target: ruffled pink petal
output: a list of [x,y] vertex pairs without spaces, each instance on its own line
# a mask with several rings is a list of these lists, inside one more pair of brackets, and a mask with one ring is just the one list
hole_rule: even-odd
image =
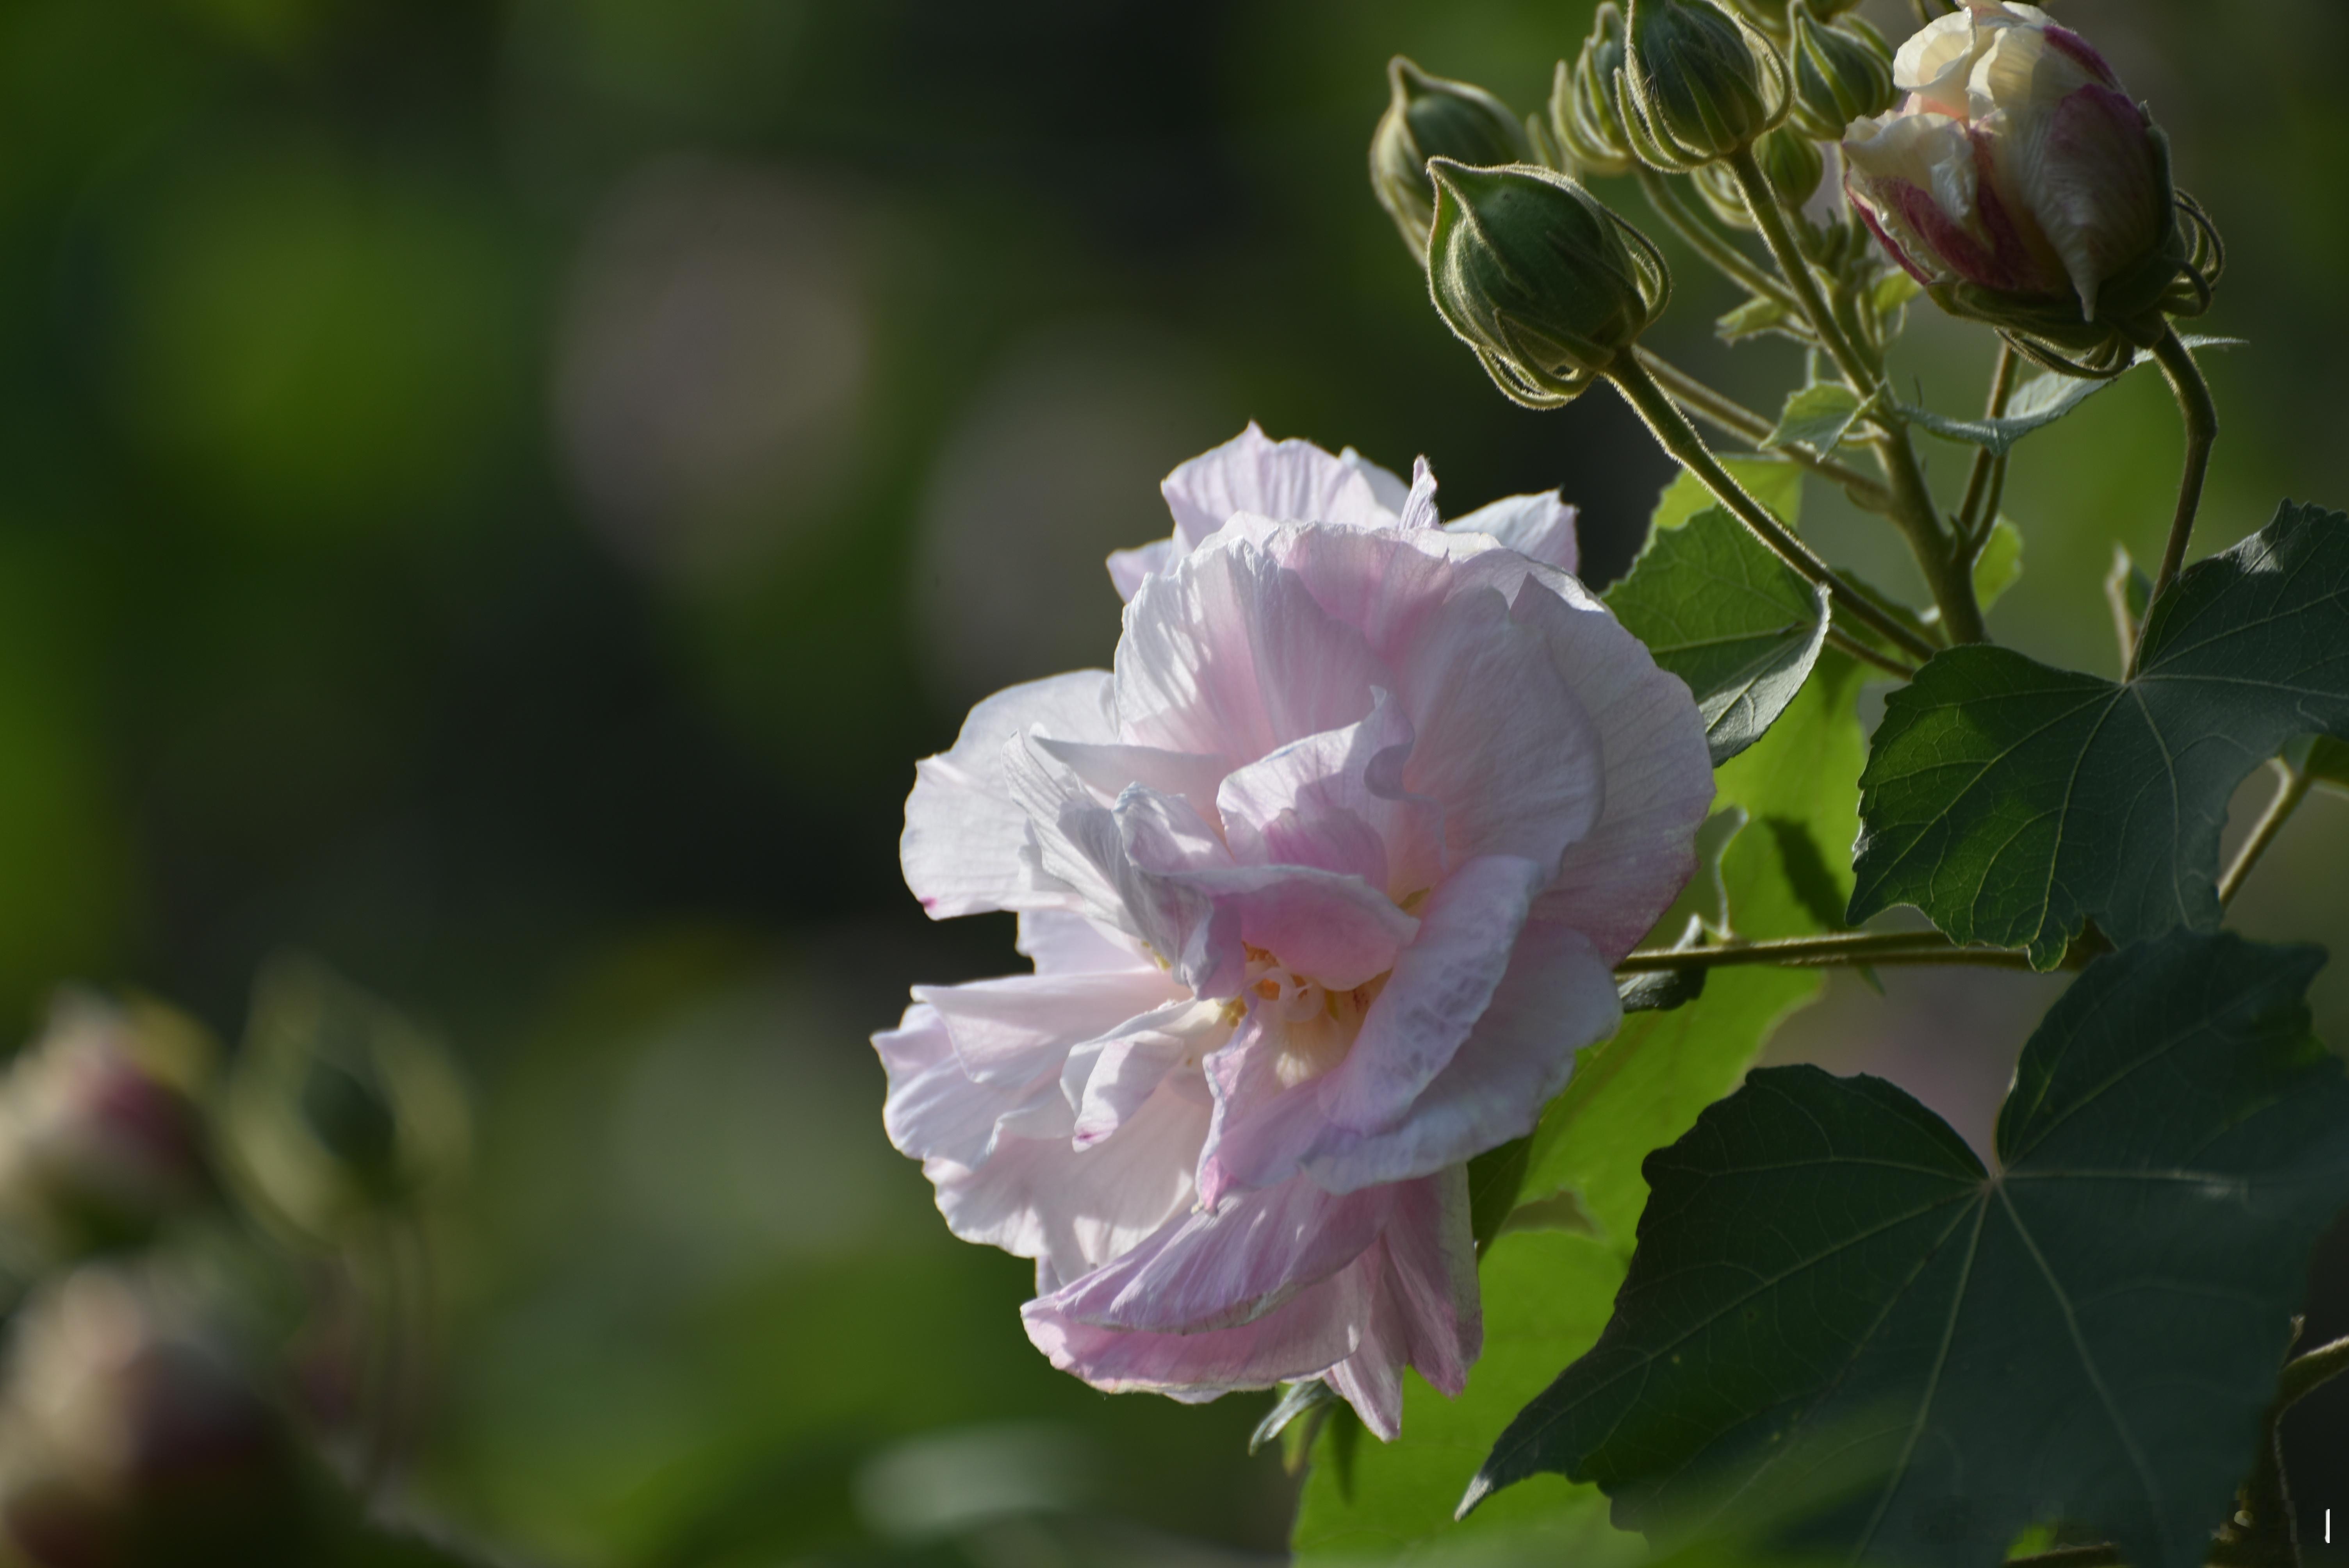
[[1394,526],[1394,513],[1380,502],[1376,490],[1359,469],[1302,438],[1272,442],[1253,421],[1238,438],[1175,469],[1162,484],[1162,491],[1174,518],[1177,537],[1195,549],[1217,531],[1236,512],[1249,512],[1282,520],[1315,521],[1369,528]]
[[1694,835],[1712,808],[1714,783],[1701,717],[1681,679],[1659,669],[1645,648],[1609,620],[1605,625],[1580,613],[1539,607],[1563,666],[1571,671],[1577,693],[1596,727],[1598,753],[1605,759],[1600,820],[1566,851],[1534,916],[1538,921],[1570,925],[1588,934],[1602,959],[1611,965],[1631,949],[1678,894],[1695,869]]
[[1356,723],[1371,710],[1372,687],[1393,684],[1358,631],[1324,610],[1293,574],[1241,539],[1225,534],[1185,562],[1179,572],[1152,578],[1129,607],[1116,660],[1114,709],[1124,743],[1249,761],[1299,738]]
[[1039,975],[1153,969],[1156,966],[1146,954],[1125,934],[1079,914],[1059,910],[1022,911],[1019,915],[1015,950],[1031,959]]
[[1339,453],[1339,462],[1362,476],[1371,486],[1375,498],[1383,509],[1399,517],[1408,501],[1412,486],[1392,470],[1369,459],[1350,445]]
[[1000,1124],[1042,1104],[1038,1084],[999,1089],[974,1084],[960,1068],[944,1024],[933,1007],[917,1004],[907,1010],[898,1029],[876,1034],[873,1037],[889,1084],[882,1119],[893,1146],[915,1159],[942,1158],[969,1165],[978,1164],[997,1146]]
[[1507,972],[1466,1040],[1391,1130],[1360,1136],[1337,1129],[1317,1140],[1317,1151],[1303,1161],[1302,1173],[1320,1186],[1340,1191],[1428,1176],[1531,1131],[1544,1107],[1567,1086],[1578,1050],[1611,1035],[1621,1022],[1620,1005],[1610,967],[1581,933],[1562,927],[1528,924],[1517,942]]
[[1359,876],[1372,885],[1397,894],[1429,886],[1442,872],[1443,819],[1440,806],[1408,792],[1402,776],[1417,736],[1400,706],[1384,690],[1373,690],[1373,712],[1358,725],[1305,738],[1228,775],[1217,788],[1216,809],[1235,859],[1243,863],[1308,865]]
[[1453,532],[1485,534],[1518,554],[1570,574],[1578,570],[1578,509],[1565,503],[1558,491],[1506,497],[1446,524]]
[[1105,563],[1113,586],[1123,601],[1131,602],[1143,581],[1153,574],[1171,569],[1187,552],[1187,546],[1179,535],[1138,547],[1112,552]]
[[989,910],[1069,906],[1071,901],[1058,892],[1039,890],[1026,872],[1030,819],[1010,789],[1006,753],[1014,739],[1034,729],[1069,739],[1107,742],[1116,738],[1108,706],[1111,676],[1087,670],[1009,688],[974,707],[952,748],[918,763],[900,848],[903,871],[909,887],[935,919]]
[[1101,1038],[1080,1045],[1070,1051],[1060,1079],[1065,1099],[1077,1111],[1071,1137],[1075,1148],[1085,1149],[1112,1135],[1155,1093],[1170,1074],[1184,1068],[1195,1071],[1200,1059],[1222,1045],[1233,1031],[1219,1005],[1185,1000],[1133,1018]]
[[1078,974],[1015,975],[951,986],[916,986],[913,995],[939,1014],[963,1069],[974,1082],[999,1088],[1026,1083],[1043,1072],[1057,1078],[1071,1047],[1114,1030],[1129,1020],[1172,1004],[1193,999],[1169,976],[1154,968]]
[[1362,1341],[1352,1355],[1322,1375],[1380,1438],[1389,1441],[1400,1434],[1403,1367],[1413,1367],[1439,1391],[1455,1398],[1464,1387],[1467,1372],[1482,1352],[1482,1325],[1464,1171],[1458,1169],[1405,1188],[1379,1247],[1381,1268],[1373,1305]]
[[1319,1077],[1285,1085],[1278,1070],[1282,1041],[1278,1026],[1253,1016],[1206,1065],[1217,1109],[1198,1174],[1203,1202],[1216,1203],[1228,1192],[1272,1185],[1398,1128],[1475,1030],[1508,972],[1519,932],[1547,874],[1540,865],[1507,857],[1493,857],[1464,864],[1429,898],[1417,938],[1402,953],[1343,1061]]
[[1208,826],[1216,823],[1217,789],[1235,764],[1226,758],[1166,750],[1151,747],[1121,744],[1099,745],[1038,739],[1034,748],[1061,764],[1105,804],[1113,804],[1128,789],[1138,785],[1159,794],[1181,797]]
[[1071,1282],[1040,1304],[1058,1317],[1100,1327],[1187,1336],[1237,1326],[1263,1317],[1312,1285],[1345,1269],[1372,1245],[1394,1209],[1399,1193],[1389,1187],[1339,1197],[1305,1181],[1290,1181],[1267,1191],[1245,1193],[1210,1212],[1198,1209],[1171,1220],[1151,1237],[1091,1274]]
[[1078,1322],[1054,1307],[1052,1295],[1029,1302],[1021,1313],[1030,1340],[1057,1367],[1107,1392],[1151,1390],[1190,1400],[1208,1398],[1230,1390],[1268,1388],[1278,1383],[1313,1377],[1354,1353],[1367,1334],[1380,1281],[1376,1258],[1365,1258],[1299,1293],[1276,1310],[1236,1327],[1187,1333],[1145,1332]]
[[955,1235],[1037,1260],[1052,1279],[1076,1279],[1135,1248],[1191,1208],[1195,1197],[1191,1175],[1210,1111],[1196,1077],[1167,1079],[1112,1136],[1081,1150],[1066,1139],[1003,1138],[985,1161],[970,1166],[936,1157],[925,1162],[925,1172],[936,1186],[937,1205]]

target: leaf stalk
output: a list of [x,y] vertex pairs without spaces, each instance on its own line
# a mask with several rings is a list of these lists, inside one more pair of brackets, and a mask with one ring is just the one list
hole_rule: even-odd
[[[2216,407],[2206,378],[2173,326],[2168,326],[2152,350],[2178,404],[2185,427],[2186,449],[2176,508],[2168,538],[2134,647],[2140,655],[2145,644],[2145,632],[2161,598],[2183,567],[2207,476],[2211,451],[2220,429]],[[2130,674],[2134,676],[2137,655],[2133,655]]]
[[2314,781],[2313,774],[2278,758],[2273,764],[2280,775],[2278,790],[2219,883],[2218,896],[2222,907],[2230,903],[2290,818],[2312,790]]

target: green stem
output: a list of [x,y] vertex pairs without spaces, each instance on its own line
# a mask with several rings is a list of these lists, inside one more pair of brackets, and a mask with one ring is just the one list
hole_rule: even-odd
[[1750,292],[1771,300],[1790,315],[1799,313],[1799,303],[1786,286],[1758,265],[1688,206],[1661,172],[1635,160],[1634,170],[1644,195],[1660,218],[1707,262]]
[[2252,871],[2313,786],[2313,774],[2280,760],[2274,763],[2281,775],[2278,790],[2218,885],[2218,896],[2222,906],[2231,903]]
[[1859,593],[1796,537],[1722,467],[1686,418],[1636,356],[1619,355],[1605,373],[1647,425],[1665,449],[1692,473],[1766,546],[1806,580],[1826,589],[1834,604],[1899,648],[1921,661],[1931,657],[1936,649]]
[[[2220,430],[2217,411],[2206,378],[2172,326],[2152,349],[2178,403],[2185,426],[2187,447],[2173,522],[2146,613],[2147,622],[2164,593],[2182,568],[2199,508],[2213,445]],[[2135,645],[2142,651],[2145,627],[2142,624]]]
[[2344,1337],[2301,1355],[2287,1364],[2279,1377],[2277,1410],[2286,1409],[2334,1377],[2349,1372],[2349,1337]]
[[2029,970],[2029,956],[2023,951],[1956,944],[1937,932],[1874,934],[1858,933],[1734,944],[1723,946],[1633,952],[1616,966],[1618,973],[1647,973],[1761,965],[1793,967],[1959,965]]
[[1903,680],[1912,679],[1918,672],[1917,667],[1904,663],[1830,625],[1826,637],[1826,645],[1847,655],[1876,666]]
[[1725,159],[1765,243],[1813,331],[1855,392],[1864,399],[1874,392],[1876,380],[1818,291],[1816,281],[1788,228],[1784,209],[1749,146]]
[[[1931,591],[1947,634],[1958,644],[1987,640],[1962,542],[1948,537],[1905,428],[1895,413],[1882,412],[1876,417],[1881,430],[1874,445],[1889,483],[1894,505],[1889,514],[1906,537]],[[1796,295],[1819,340],[1856,395],[1866,401],[1878,390],[1878,381],[1818,292],[1817,283],[1794,240],[1784,209],[1749,146],[1726,160],[1771,253]]]
[[[1641,346],[1636,351],[1642,363],[1670,396],[1688,412],[1758,450],[1776,428],[1767,418],[1733,400]],[[1842,487],[1857,505],[1881,513],[1889,511],[1892,497],[1876,480],[1831,458],[1821,459],[1798,447],[1775,449],[1804,469]]]
[[[1995,500],[1986,515],[1982,504],[1991,495],[1994,472],[2002,476],[2004,458],[1985,448],[1977,450],[1972,460],[1964,497],[1958,513],[1960,536],[1971,542],[1980,535],[1985,538],[1995,512]],[[2017,377],[2022,356],[2002,337],[1991,389],[1986,401],[1985,418],[1994,420],[2003,417]]]

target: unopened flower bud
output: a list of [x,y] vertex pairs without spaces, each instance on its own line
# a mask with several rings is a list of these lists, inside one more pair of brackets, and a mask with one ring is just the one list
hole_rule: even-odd
[[1532,154],[1524,126],[1503,101],[1473,84],[1433,77],[1400,55],[1390,62],[1391,101],[1373,136],[1370,156],[1371,179],[1375,192],[1415,256],[1424,257],[1435,192],[1425,168],[1429,159],[1440,156],[1475,168],[1522,163]]
[[289,1568],[318,1561],[323,1501],[289,1419],[271,1394],[260,1365],[221,1306],[155,1270],[89,1264],[55,1282],[29,1300],[13,1324],[5,1388],[0,1391],[0,1534],[21,1558],[42,1568],[142,1568],[149,1564],[217,1563]]
[[1669,276],[1661,255],[1645,237],[1571,179],[1531,166],[1476,170],[1439,160],[1431,165],[1438,192],[1429,253],[1431,292],[1448,326],[1473,349],[1504,393],[1528,407],[1553,407],[1576,396],[1630,349],[1669,297]]
[[0,1088],[0,1250],[18,1268],[29,1269],[93,1250],[143,1242],[171,1214],[198,1203],[212,1191],[204,1126],[195,1098],[209,1065],[204,1041],[193,1026],[157,1006],[120,1007],[87,995],[68,993],[57,1003],[45,1033],[15,1061]]
[[1591,31],[1574,61],[1558,63],[1548,108],[1551,130],[1577,171],[1588,176],[1615,176],[1630,172],[1636,161],[1617,95],[1616,80],[1627,61],[1627,37],[1622,14],[1614,0],[1601,0]]
[[258,985],[248,1036],[229,1088],[227,1127],[235,1168],[264,1207],[315,1237],[330,1238],[358,1216],[409,1202],[421,1190],[460,1172],[469,1150],[469,1115],[461,1084],[440,1045],[391,1009],[312,963],[282,959],[265,971]]
[[[1798,209],[1815,194],[1825,177],[1825,158],[1819,145],[1787,125],[1783,125],[1764,136],[1754,146],[1755,158],[1773,188],[1786,204]],[[1729,167],[1715,162],[1699,169],[1692,178],[1707,205],[1723,222],[1750,230],[1756,228],[1744,194]]]
[[1854,119],[1886,113],[1898,100],[1890,45],[1865,21],[1855,16],[1835,25],[1818,20],[1805,0],[1795,0],[1789,12],[1792,26],[1789,55],[1793,95],[1789,120],[1806,137],[1823,141],[1839,140]]
[[[1792,12],[1803,0],[1728,0],[1741,14],[1773,40],[1783,41],[1787,38],[1793,24]],[[1811,0],[1807,7],[1816,17],[1830,19],[1854,8],[1862,0]]]
[[1632,0],[1628,24],[1627,65],[1619,79],[1622,118],[1633,150],[1643,161],[1666,171],[1685,172],[1744,150],[1785,117],[1789,96],[1785,68],[1775,49],[1750,24],[1705,0]]
[[1937,20],[1905,42],[1895,57],[1895,86],[1911,96],[1897,112],[1853,123],[1844,142],[1847,191],[1882,242],[1947,311],[1993,324],[2036,357],[2080,374],[2111,374],[2165,332],[2167,315],[2197,314],[2207,305],[2223,258],[2214,230],[2171,186],[2167,140],[2094,47],[2032,6],[1973,0],[1966,10]]

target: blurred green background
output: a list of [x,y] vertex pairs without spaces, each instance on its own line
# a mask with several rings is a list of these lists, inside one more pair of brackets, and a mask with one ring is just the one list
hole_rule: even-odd
[[[867,1032],[894,1022],[906,986],[1010,967],[1008,919],[928,925],[898,882],[894,846],[913,758],[947,744],[969,702],[1007,682],[1107,660],[1118,621],[1101,556],[1166,531],[1155,480],[1250,419],[1401,466],[1428,454],[1453,510],[1557,484],[1581,505],[1591,575],[1628,562],[1667,466],[1606,394],[1547,416],[1506,406],[1443,330],[1362,174],[1392,51],[1534,108],[1589,23],[1585,0],[4,0],[0,20],[0,1009],[21,1034],[60,977],[151,988],[235,1036],[255,966],[281,947],[309,951],[436,1023],[460,1048],[482,1109],[476,1176],[443,1222],[444,1360],[416,1503],[529,1561],[595,1568],[874,1562],[1217,1563],[1278,1553],[1288,1482],[1242,1446],[1265,1401],[1105,1398],[1046,1368],[1017,1326],[1027,1266],[948,1239],[916,1170],[885,1145]],[[2211,364],[2226,424],[2199,545],[2248,533],[2286,496],[2349,504],[2347,8],[2335,0],[2059,0],[2172,133],[2178,170],[2227,232],[2232,264],[2206,329],[2251,340]],[[2156,554],[2176,477],[2177,422],[2158,378],[2138,375],[2021,449],[2006,506],[2027,537],[2026,575],[1992,625],[2040,658],[2101,671],[2117,662],[2098,584],[2116,540]],[[1837,988],[1775,1050],[1896,1076],[1980,1137],[2046,983],[1954,973]],[[2239,907],[2248,930],[2343,943],[2349,802],[2306,809]],[[1726,287],[1685,263],[1660,347],[1749,401],[1770,406],[1799,368],[1788,345],[1715,346]],[[1923,309],[1899,359],[1904,383],[1954,412],[1979,406],[1989,343]],[[1882,582],[1907,580],[1882,531],[1813,494],[1814,537]],[[2349,1482],[2349,1394],[2295,1417],[2299,1449]],[[2349,1330],[2349,1245],[2333,1246],[2313,1332]],[[2328,1038],[2349,1042],[2349,977],[2319,991]]]

